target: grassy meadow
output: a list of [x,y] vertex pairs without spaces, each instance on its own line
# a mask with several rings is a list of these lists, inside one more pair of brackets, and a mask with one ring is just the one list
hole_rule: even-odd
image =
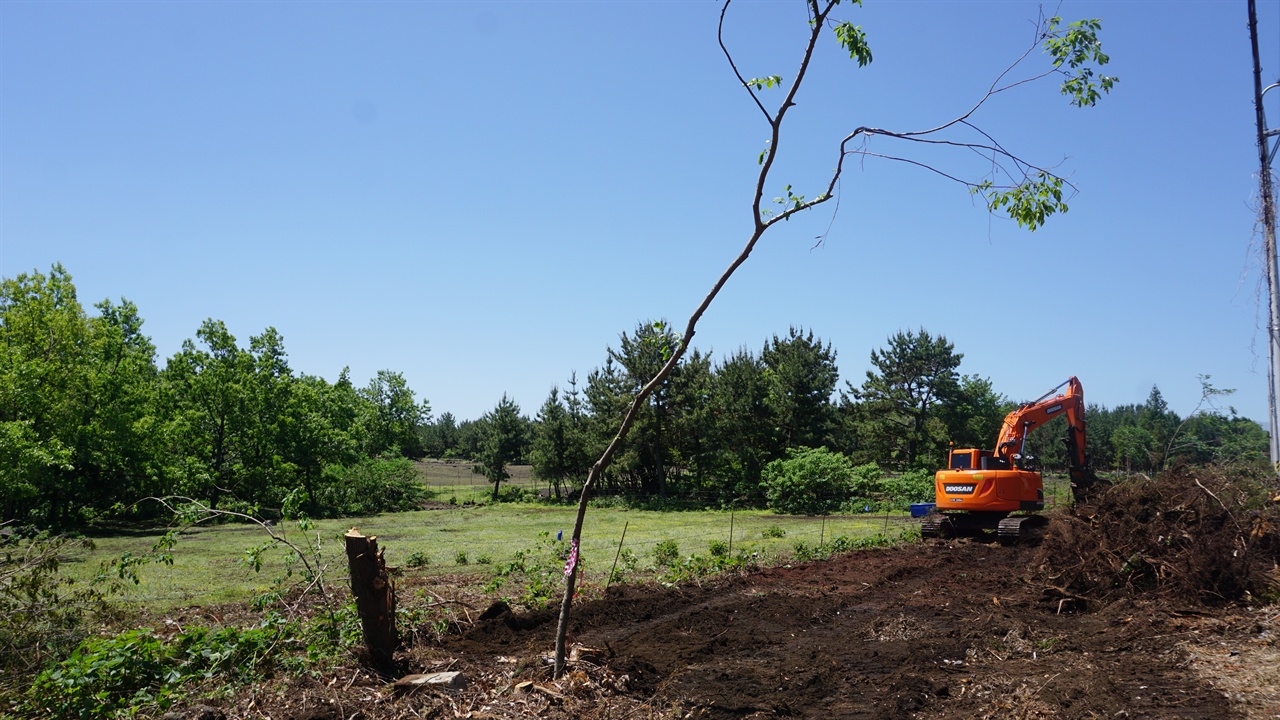
[[[545,537],[570,536],[576,507],[528,502],[488,503],[492,487],[465,462],[430,461],[418,464],[433,495],[432,509],[364,517],[317,521],[314,530],[304,536],[293,523],[282,522],[274,530],[299,546],[319,545],[329,584],[344,585],[346,561],[342,536],[352,526],[367,535],[377,535],[388,563],[409,573],[434,576],[434,582],[481,583],[522,550],[534,547]],[[639,576],[654,566],[653,550],[659,542],[675,542],[682,556],[706,555],[712,542],[731,543],[734,551],[758,552],[761,563],[785,562],[798,541],[810,546],[843,535],[854,539],[883,533],[892,537],[917,523],[904,513],[835,515],[824,518],[776,515],[766,510],[734,510],[649,511],[617,507],[592,507],[586,516],[581,554],[586,581],[602,584],[621,546],[637,556]],[[261,527],[244,524],[197,525],[184,531],[172,553],[173,565],[149,564],[140,568],[141,584],[125,588],[122,600],[158,609],[239,602],[270,591],[285,572],[285,548],[268,552],[258,572],[246,564],[247,552],[270,539]],[[93,577],[104,564],[127,553],[136,557],[149,551],[165,529],[95,538],[95,548],[72,558],[66,570],[81,581]],[[540,489],[525,466],[517,466],[503,489],[520,488],[530,497]],[[1065,481],[1046,478],[1046,496],[1050,506],[1066,501]]]
[[[525,503],[470,504],[487,502],[492,487],[464,463],[423,463],[424,479],[433,491],[435,507],[427,510],[320,521],[306,537],[292,523],[282,522],[274,530],[299,546],[319,543],[329,584],[344,585],[346,561],[342,536],[351,526],[378,538],[388,565],[458,583],[483,582],[498,567],[545,537],[570,536],[576,507]],[[675,541],[682,556],[707,554],[711,542],[732,543],[733,549],[759,553],[762,562],[783,562],[799,541],[811,546],[841,535],[856,538],[887,532],[894,535],[913,522],[905,514],[814,517],[778,516],[762,510],[647,511],[613,507],[594,507],[588,511],[583,531],[582,562],[587,581],[604,581],[621,543],[637,557],[639,573],[653,567],[653,548],[661,541]],[[285,571],[285,548],[265,554],[259,572],[246,565],[247,551],[270,539],[256,524],[196,525],[183,532],[172,553],[173,565],[149,564],[140,568],[141,584],[125,588],[122,600],[158,609],[245,601],[270,590]],[[127,553],[137,556],[149,551],[165,529],[95,538],[96,548],[73,558],[67,568],[71,576],[81,580],[93,577],[104,564]],[[511,485],[536,492],[526,467],[516,467]]]

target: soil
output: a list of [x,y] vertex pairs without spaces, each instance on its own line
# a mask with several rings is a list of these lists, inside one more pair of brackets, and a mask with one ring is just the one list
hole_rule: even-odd
[[461,633],[414,642],[401,658],[407,672],[461,671],[470,683],[462,692],[428,691],[396,696],[387,682],[358,667],[272,689],[262,685],[213,717],[268,717],[298,720],[434,717],[503,718],[966,718],[1280,718],[1280,608],[1206,607],[1198,603],[1121,599],[1092,612],[1076,611],[1036,579],[1035,548],[1010,548],[968,539],[857,552],[826,561],[769,569],[681,588],[615,586],[601,599],[575,604],[570,640],[578,654],[566,677],[552,681],[548,664],[555,631],[554,612],[512,613],[499,607]]
[[[1060,598],[1048,595],[1027,577],[1032,550],[965,541],[860,552],[828,561],[766,570],[703,587],[611,589],[609,596],[575,609],[571,641],[600,651],[597,662],[625,681],[626,695],[645,700],[652,710],[678,708],[677,715],[702,718],[787,717],[828,718],[1142,717],[1161,718],[1246,718],[1244,710],[1198,676],[1186,644],[1204,633],[1205,609],[1118,601],[1095,613],[1059,611]],[[530,657],[545,653],[552,643],[554,619],[548,614],[485,620],[463,636],[451,638],[439,649],[474,666],[493,666],[505,657]],[[1217,628],[1229,627],[1233,613],[1223,612]],[[1229,657],[1230,648],[1208,651]],[[1280,714],[1280,703],[1263,710]]]

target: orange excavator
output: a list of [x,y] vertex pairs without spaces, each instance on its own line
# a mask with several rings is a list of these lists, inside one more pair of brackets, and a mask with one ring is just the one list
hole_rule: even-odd
[[1083,499],[1098,481],[1088,465],[1082,384],[1073,376],[1035,401],[1020,406],[1006,416],[994,450],[951,448],[948,467],[935,475],[936,506],[924,519],[921,529],[924,538],[945,538],[994,530],[1001,544],[1013,544],[1035,538],[1047,522],[1043,516],[1028,513],[1044,509],[1043,483],[1036,458],[1025,453],[1026,435],[1060,415],[1067,419],[1066,443],[1069,472],[1073,495],[1078,500]]

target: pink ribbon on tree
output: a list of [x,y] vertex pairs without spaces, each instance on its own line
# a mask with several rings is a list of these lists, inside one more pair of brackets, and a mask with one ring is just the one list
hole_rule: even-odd
[[565,565],[564,576],[569,578],[577,564],[578,558],[578,541],[575,539],[572,543],[570,553]]

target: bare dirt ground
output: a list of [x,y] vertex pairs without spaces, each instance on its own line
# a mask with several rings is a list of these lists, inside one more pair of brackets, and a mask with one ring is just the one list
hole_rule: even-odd
[[[649,708],[700,718],[785,717],[857,718],[1110,717],[1197,718],[1245,717],[1246,713],[1196,671],[1214,669],[1199,657],[1219,660],[1252,650],[1240,611],[1206,617],[1204,608],[1117,602],[1096,613],[1058,612],[1059,598],[1049,598],[1025,578],[1030,552],[961,540],[954,543],[858,553],[826,562],[769,570],[709,587],[662,590],[626,588],[579,609],[573,626],[573,641],[600,650],[601,663],[616,677],[625,677],[628,696],[646,699]],[[492,667],[503,657],[527,657],[547,652],[554,623],[548,618],[504,618],[485,622],[438,648],[441,653]],[[1280,713],[1280,705],[1263,702],[1260,717]],[[585,708],[565,708],[570,717]]]
[[291,680],[286,687],[260,686],[207,717],[265,717],[304,720],[367,718],[766,718],[1280,718],[1280,608],[1208,608],[1198,603],[1120,599],[1095,612],[1060,611],[1061,596],[1046,593],[1034,573],[1035,550],[961,540],[862,552],[788,568],[767,569],[694,587],[612,587],[607,597],[575,606],[571,641],[582,650],[566,677],[554,682],[547,664],[556,625],[553,612],[507,614],[474,623],[463,633],[413,643],[401,658],[411,672],[461,671],[470,682],[466,690],[396,694],[386,681],[356,667],[313,680]]

